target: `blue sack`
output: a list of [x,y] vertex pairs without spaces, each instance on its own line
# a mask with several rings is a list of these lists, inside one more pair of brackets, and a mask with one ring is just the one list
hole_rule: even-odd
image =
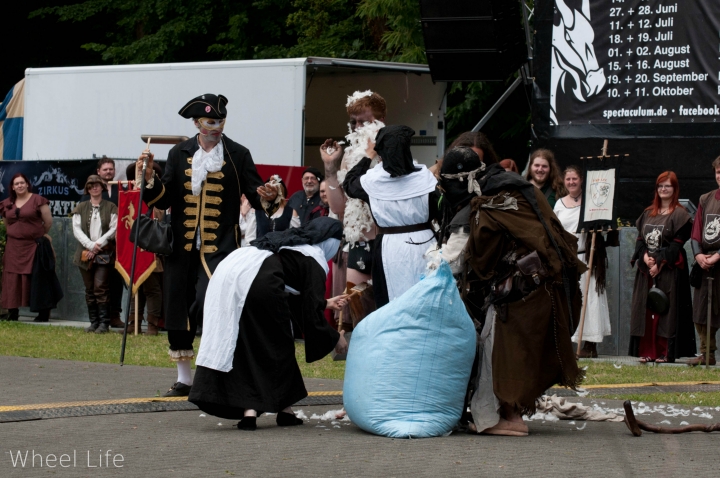
[[437,270],[426,277],[398,298],[366,317],[354,330],[347,357],[343,395],[345,408],[351,421],[367,432],[395,438],[417,438],[447,435],[457,423],[461,415],[476,348],[476,335],[474,325],[462,302],[449,266],[444,260]]

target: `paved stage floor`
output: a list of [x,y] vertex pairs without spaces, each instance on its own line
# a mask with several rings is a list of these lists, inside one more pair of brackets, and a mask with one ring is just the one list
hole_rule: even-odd
[[[366,433],[347,421],[317,419],[328,411],[341,409],[337,395],[312,395],[331,397],[329,405],[302,405],[295,407],[310,418],[302,427],[277,428],[272,415],[259,418],[257,432],[238,431],[235,422],[202,414],[199,410],[128,413],[118,410],[103,414],[0,422],[0,477],[85,476],[160,477],[271,476],[530,476],[579,477],[648,476],[717,476],[717,450],[720,445],[720,434],[652,435],[634,438],[623,423],[552,421],[538,419],[528,422],[531,434],[522,438],[501,438],[454,433],[448,437],[413,440],[388,439]],[[0,410],[37,409],[39,404],[54,404],[52,410],[62,410],[64,404],[152,397],[165,391],[175,379],[174,369],[115,365],[0,356]],[[712,423],[720,421],[720,409],[676,406],[691,412],[690,416],[669,418],[658,413],[644,413],[637,418],[650,423]],[[309,392],[341,392],[342,381],[310,379],[305,381]],[[621,408],[620,401],[594,399],[590,396],[571,400],[609,408]],[[17,452],[29,454],[24,469],[17,460]],[[67,455],[64,468],[51,458]],[[36,459],[34,468],[30,462],[34,451]],[[47,456],[56,467],[48,467]]]

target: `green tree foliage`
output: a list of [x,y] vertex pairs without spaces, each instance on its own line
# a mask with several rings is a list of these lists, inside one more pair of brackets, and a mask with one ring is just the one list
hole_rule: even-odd
[[362,0],[358,6],[356,15],[364,20],[380,37],[380,46],[385,49],[381,59],[391,61],[427,64],[420,21],[420,13],[419,2],[415,0]]
[[256,49],[272,45],[294,44],[294,38],[286,30],[286,19],[292,8],[292,0],[257,0],[253,2],[224,0],[88,0],[76,4],[43,8],[33,12],[30,16],[56,16],[59,20],[74,23],[73,28],[80,28],[88,22],[102,22],[106,25],[105,36],[96,42],[83,44],[82,48],[100,53],[103,61],[114,64],[212,60],[232,56],[236,59],[252,58]]

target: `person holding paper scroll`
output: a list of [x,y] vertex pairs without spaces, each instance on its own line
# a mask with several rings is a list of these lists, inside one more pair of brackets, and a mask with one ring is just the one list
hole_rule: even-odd
[[[674,171],[665,171],[657,177],[654,201],[635,222],[638,232],[635,252],[631,260],[633,267],[637,262],[637,268],[631,308],[631,337],[629,354],[640,358],[641,363],[654,362],[659,363],[674,362],[677,357],[695,355],[694,333],[691,321],[692,313],[687,258],[683,245],[690,237],[692,226],[691,216],[684,207],[679,204],[679,183]],[[652,310],[648,305],[648,295],[653,284],[667,295],[669,305],[665,311]]]
[[[607,255],[605,251],[605,237],[600,233],[596,235],[595,252],[592,271],[582,275],[580,281],[580,290],[584,293],[589,275],[590,284],[588,289],[586,312],[583,333],[584,346],[578,358],[597,358],[597,343],[601,343],[604,337],[611,335],[611,327],[605,285],[605,275]],[[578,257],[583,263],[587,264],[589,260],[590,245],[587,240],[592,236],[587,233],[577,233],[582,205],[583,172],[579,167],[570,165],[566,168],[563,174],[564,185],[569,193],[557,201],[554,208],[555,213],[565,229],[578,237]],[[573,342],[577,343],[579,339],[577,330],[572,338]]]

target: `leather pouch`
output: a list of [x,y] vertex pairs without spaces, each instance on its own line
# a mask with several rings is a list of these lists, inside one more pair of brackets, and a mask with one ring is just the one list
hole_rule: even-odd
[[101,252],[103,253],[96,254],[93,259],[93,263],[100,265],[108,265],[114,262],[114,253],[106,252]]
[[544,267],[536,251],[530,253],[525,255],[517,260],[516,265],[518,269],[523,275],[531,277],[536,285],[540,285],[542,280],[548,277],[547,271]]

